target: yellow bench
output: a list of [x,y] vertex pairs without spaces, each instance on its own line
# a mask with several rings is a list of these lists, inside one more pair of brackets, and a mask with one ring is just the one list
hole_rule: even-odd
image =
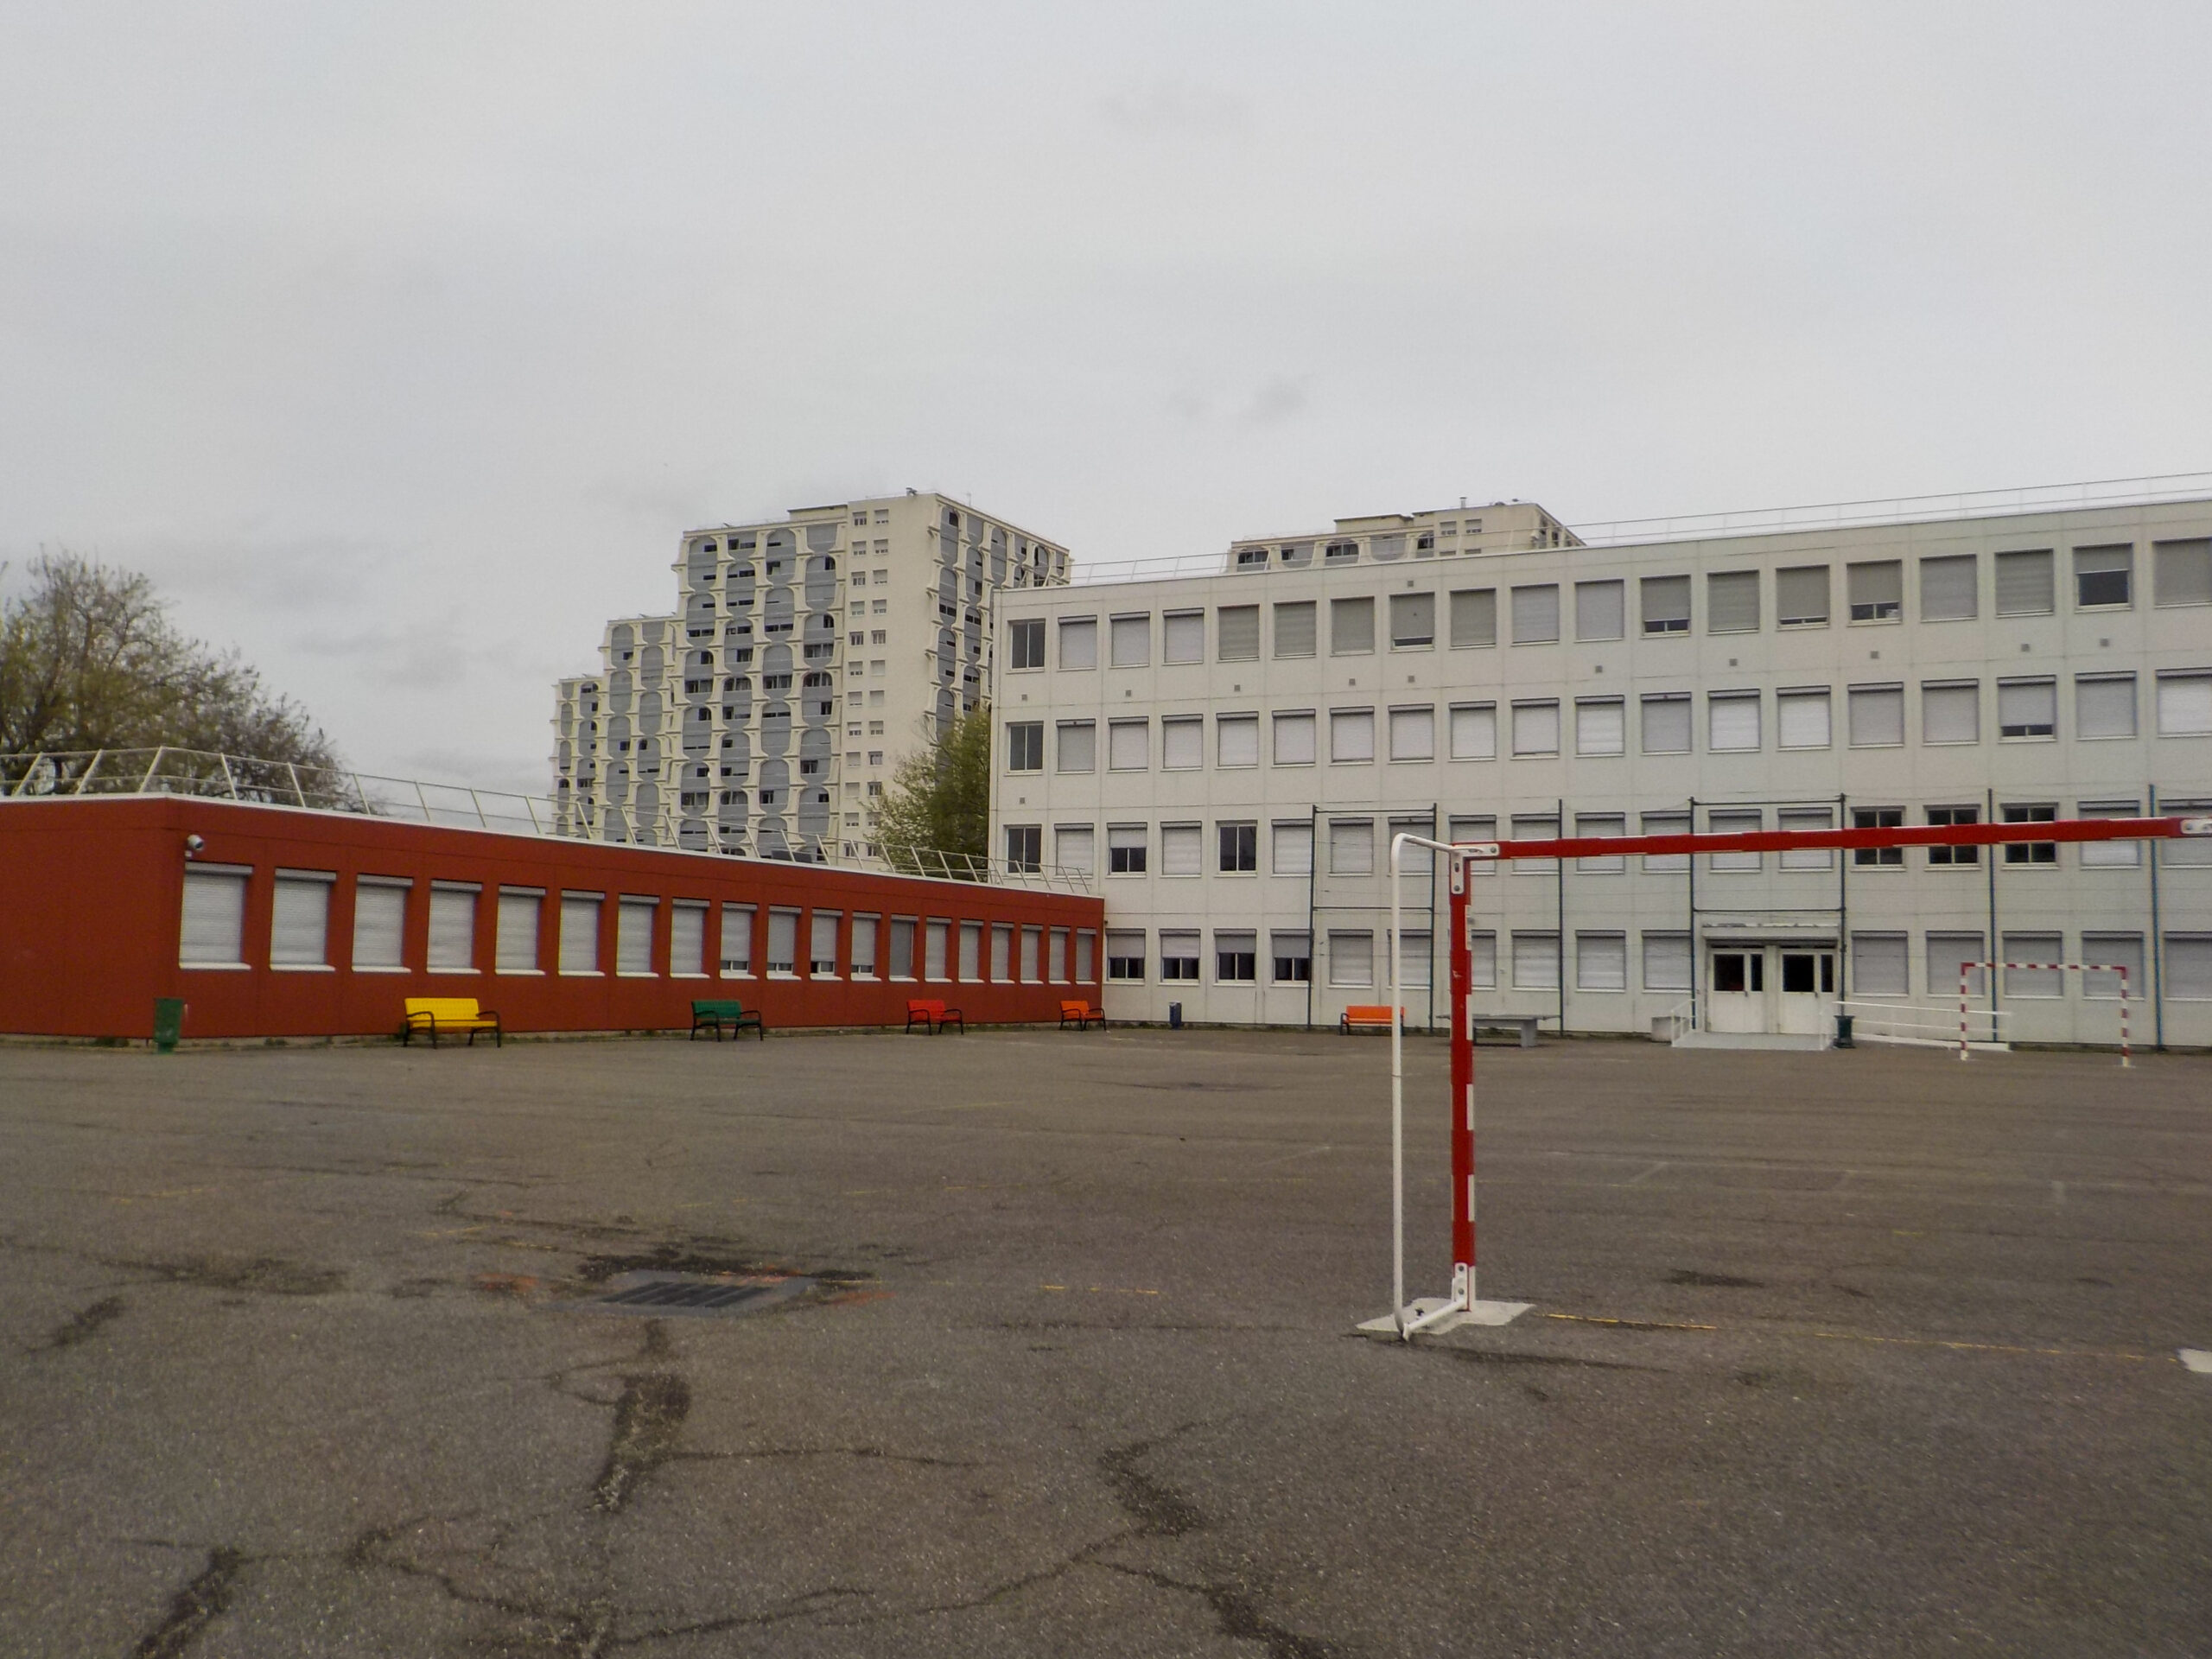
[[467,1031],[471,1047],[477,1033],[486,1030],[495,1036],[495,1046],[504,1046],[499,1016],[494,1012],[480,1011],[476,999],[454,997],[411,997],[404,999],[404,1022],[400,1034],[404,1046],[416,1033],[427,1033],[434,1048],[441,1033],[454,1034]]

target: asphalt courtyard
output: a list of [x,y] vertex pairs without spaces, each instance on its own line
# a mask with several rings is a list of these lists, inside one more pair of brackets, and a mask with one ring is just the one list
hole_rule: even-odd
[[[2212,1347],[2212,1059],[2076,1054],[1721,1053],[1601,1041],[1481,1051],[1483,1293],[1535,1304],[1517,1323],[1403,1348],[1350,1334],[1389,1301],[1386,1051],[1378,1038],[1120,1031],[516,1044],[496,1049],[0,1050],[0,1652],[11,1656],[703,1655],[2201,1655],[2212,1650],[2212,1387],[2176,1351]],[[1443,1049],[1411,1043],[1414,1292],[1444,1289]],[[588,1303],[660,1270],[759,1293],[733,1313]]]

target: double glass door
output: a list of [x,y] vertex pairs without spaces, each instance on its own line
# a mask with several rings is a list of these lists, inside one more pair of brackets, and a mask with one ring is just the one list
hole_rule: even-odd
[[1836,951],[1831,945],[1715,944],[1708,948],[1707,1028],[1725,1033],[1816,1034],[1823,1030],[1828,1006],[1837,995]]

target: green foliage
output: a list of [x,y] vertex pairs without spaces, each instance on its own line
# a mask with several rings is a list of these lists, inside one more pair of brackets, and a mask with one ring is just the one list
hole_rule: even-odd
[[26,592],[0,601],[0,753],[182,747],[324,768],[339,765],[327,739],[298,704],[264,692],[259,674],[233,652],[221,653],[179,632],[168,620],[166,606],[147,577],[63,554],[33,560]]
[[988,704],[980,704],[941,734],[931,748],[911,754],[899,763],[878,808],[874,839],[886,848],[926,849],[984,859],[988,850],[992,728]]

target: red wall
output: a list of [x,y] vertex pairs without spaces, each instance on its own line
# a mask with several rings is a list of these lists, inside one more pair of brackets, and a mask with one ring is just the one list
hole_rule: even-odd
[[[474,995],[512,1032],[688,1029],[693,997],[736,998],[762,1011],[770,1027],[901,1024],[909,996],[943,998],[976,1024],[1055,1020],[1062,996],[1096,1001],[1104,962],[1100,899],[801,865],[394,823],[359,816],[176,798],[0,801],[0,1033],[149,1038],[156,997],[186,999],[186,1038],[373,1034],[396,1031],[407,995]],[[799,919],[799,978],[764,976],[769,907],[810,910],[840,910],[839,972],[849,970],[853,913],[880,915],[879,971],[887,973],[893,917],[952,921],[948,970],[957,973],[958,922],[986,923],[981,971],[989,973],[989,923],[1070,930],[1066,972],[1073,974],[1075,932],[1092,932],[1091,979],[1081,984],[879,982],[804,976],[810,916]],[[181,969],[178,950],[187,835],[203,837],[197,862],[249,867],[243,969]],[[277,868],[335,872],[328,918],[329,971],[273,969],[268,965],[274,874]],[[752,977],[669,977],[670,901],[707,901],[706,961],[711,974],[721,960],[721,903],[755,906]],[[355,972],[351,967],[355,876],[410,878],[402,972]],[[426,971],[429,899],[432,880],[479,883],[474,973]],[[501,886],[546,888],[539,929],[540,976],[494,973],[498,892]],[[562,890],[604,893],[598,977],[555,974]],[[658,898],[652,977],[615,976],[616,904],[621,896]],[[924,970],[923,930],[916,926],[915,972]],[[1009,969],[1020,972],[1019,931]]]

